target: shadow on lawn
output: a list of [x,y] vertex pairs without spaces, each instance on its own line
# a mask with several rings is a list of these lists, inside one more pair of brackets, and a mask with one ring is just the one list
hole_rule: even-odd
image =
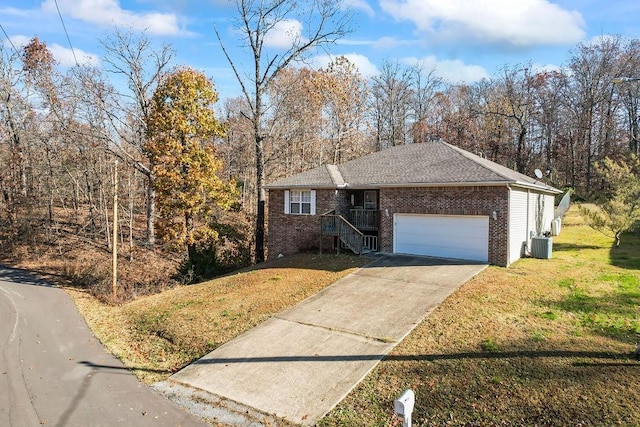
[[615,266],[627,269],[640,270],[640,235],[639,231],[634,233],[626,233],[622,235],[621,242],[619,247],[612,246],[609,253],[611,264]]
[[593,245],[584,245],[568,243],[559,243],[553,242],[553,251],[566,251],[581,250],[588,249],[595,250],[604,248],[603,246]]
[[562,300],[545,300],[538,302],[543,306],[575,315],[579,326],[587,329],[596,334],[616,339],[625,343],[632,343],[636,342],[640,333],[640,320],[638,316],[638,306],[640,306],[640,280],[634,275],[627,273],[602,275],[597,280],[610,282],[612,288],[608,292],[589,294],[590,289],[577,286],[570,287],[569,292]]
[[[393,355],[375,354],[353,355],[309,355],[287,356],[241,357],[225,357],[221,358],[213,357],[206,357],[193,362],[194,365],[209,365],[243,363],[267,363],[326,362],[338,362],[377,361],[384,360],[388,362],[423,361],[441,361],[450,360],[483,359],[487,360],[496,359],[526,358],[530,359],[547,358],[564,358],[618,360],[622,363],[606,362],[601,365],[630,366],[640,368],[640,362],[633,361],[633,352],[626,354],[595,351],[573,351],[569,350],[527,351],[514,350],[514,351],[476,352],[467,352],[444,354],[413,354]],[[575,366],[599,365],[599,363],[579,361],[575,363]]]

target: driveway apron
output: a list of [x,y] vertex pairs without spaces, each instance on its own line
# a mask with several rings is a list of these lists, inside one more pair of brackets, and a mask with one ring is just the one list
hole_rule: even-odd
[[396,256],[383,257],[347,276],[313,296],[220,347],[172,376],[167,383],[196,389],[266,414],[272,414],[298,424],[313,425],[347,395],[377,363],[440,303],[457,288],[484,269],[486,265],[424,257]]

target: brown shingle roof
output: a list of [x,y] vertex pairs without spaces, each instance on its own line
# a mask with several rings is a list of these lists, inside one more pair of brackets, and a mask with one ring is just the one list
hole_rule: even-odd
[[402,186],[502,185],[513,184],[556,192],[560,191],[541,182],[503,166],[441,141],[397,146],[381,151],[338,165],[323,166],[289,177],[277,180],[269,184],[265,188],[293,188],[297,187],[330,188],[346,187],[355,188]]

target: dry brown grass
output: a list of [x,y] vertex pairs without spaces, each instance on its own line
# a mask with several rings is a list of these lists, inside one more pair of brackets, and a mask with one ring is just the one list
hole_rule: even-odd
[[631,355],[640,336],[640,257],[638,236],[628,236],[619,250],[611,250],[613,240],[588,228],[574,207],[566,218],[561,235],[554,238],[553,260],[524,259],[507,268],[490,267],[451,296],[424,321],[332,412],[320,424],[324,426],[378,426],[399,425],[393,414],[393,401],[406,387],[415,390],[417,403],[414,419],[415,426],[519,425],[523,426],[546,425],[640,425],[640,384],[637,379],[640,365]]
[[164,379],[170,374],[277,313],[299,302],[352,271],[366,262],[365,258],[350,256],[299,254],[263,264],[258,267],[196,285],[180,286],[155,295],[144,297],[120,306],[106,305],[88,294],[71,288],[69,292],[94,333],[110,351],[118,357],[144,381],[149,383]]
[[[56,284],[75,287],[89,292],[107,302],[117,304],[144,295],[152,294],[177,284],[176,275],[180,262],[180,256],[160,249],[152,250],[135,244],[131,250],[123,240],[119,245],[118,278],[117,295],[112,295],[111,282],[112,254],[103,235],[88,233],[87,228],[78,224],[72,211],[57,209],[54,216],[59,221],[51,225],[36,215],[22,220],[30,226],[25,229],[17,229],[15,225],[4,223],[0,227],[0,262],[31,271]],[[142,241],[143,230],[135,230],[136,241]],[[86,211],[81,215],[81,223],[87,224]]]
[[[417,396],[414,426],[521,425],[640,425],[640,384],[637,380],[640,363],[631,356],[640,337],[640,235],[625,235],[620,248],[612,250],[613,239],[587,227],[575,207],[564,220],[562,234],[555,238],[552,260],[522,259],[509,268],[490,267],[455,293],[419,325],[339,406],[319,423],[324,426],[377,426],[400,425],[392,413],[393,401],[405,388],[412,388]],[[183,286],[117,306],[105,305],[83,290],[68,288],[82,314],[101,341],[145,382],[157,381],[278,312],[288,308],[366,262],[358,257],[302,254],[198,285]],[[50,273],[66,268],[69,276],[85,274],[96,258],[90,251],[57,265],[39,253],[37,262],[21,265]],[[150,275],[172,268],[150,254],[145,263]]]

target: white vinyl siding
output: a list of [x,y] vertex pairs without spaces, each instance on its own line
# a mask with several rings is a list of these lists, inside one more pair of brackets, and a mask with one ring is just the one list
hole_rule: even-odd
[[284,195],[284,214],[310,215],[316,215],[316,190],[285,190]]
[[488,261],[488,244],[489,216],[424,215],[410,214],[395,214],[394,220],[393,252],[397,253],[421,255],[472,260],[486,262]]
[[513,262],[525,255],[525,248],[529,251],[531,242],[530,241],[532,235],[538,235],[538,227],[542,233],[550,231],[554,213],[554,196],[534,192],[530,190],[518,189],[511,189],[509,204],[509,263]]
[[524,255],[525,245],[528,245],[528,232],[529,228],[527,224],[528,215],[527,214],[527,206],[528,194],[526,190],[512,189],[510,193],[509,207],[509,264],[519,259]]

